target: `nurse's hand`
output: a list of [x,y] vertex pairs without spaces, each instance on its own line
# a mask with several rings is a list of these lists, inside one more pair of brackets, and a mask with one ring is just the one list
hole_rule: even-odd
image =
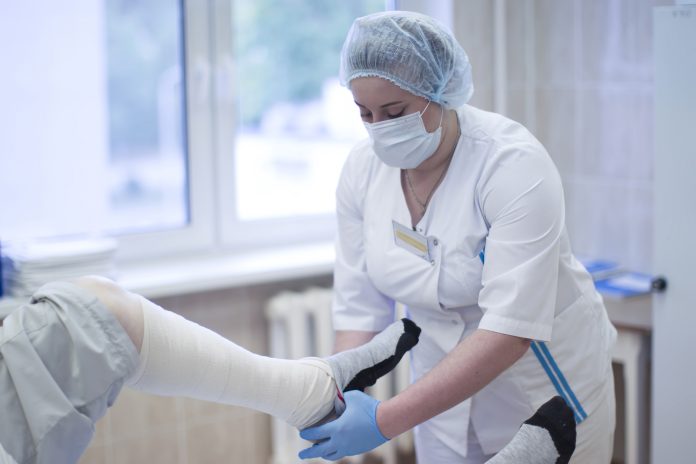
[[338,419],[320,426],[306,429],[299,434],[303,439],[317,441],[312,447],[303,450],[298,454],[301,459],[320,457],[327,460],[337,460],[344,457],[363,453],[372,450],[389,440],[381,434],[376,421],[376,413],[379,401],[360,391],[350,391],[344,394],[346,409]]

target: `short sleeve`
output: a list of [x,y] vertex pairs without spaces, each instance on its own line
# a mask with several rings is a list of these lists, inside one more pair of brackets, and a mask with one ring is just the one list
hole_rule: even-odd
[[336,248],[336,259],[334,275],[333,322],[334,330],[380,331],[394,321],[394,302],[374,287],[367,273],[363,233],[363,206],[369,178],[370,164],[358,146],[350,155],[342,170],[336,194],[337,233]]
[[485,247],[485,258],[479,302],[484,314],[478,328],[531,339],[549,341],[551,334],[555,310],[561,237],[564,230],[564,198],[560,177],[552,161],[542,146],[532,139],[528,142],[513,144],[497,150],[478,185],[480,206],[490,228]]

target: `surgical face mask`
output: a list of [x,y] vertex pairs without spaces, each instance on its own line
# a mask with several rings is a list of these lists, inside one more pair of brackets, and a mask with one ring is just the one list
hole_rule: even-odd
[[373,149],[378,157],[389,166],[404,169],[414,169],[435,152],[440,142],[441,137],[444,108],[441,108],[442,112],[439,127],[433,132],[427,132],[422,117],[430,103],[429,101],[424,110],[394,119],[373,123],[364,123],[372,142]]

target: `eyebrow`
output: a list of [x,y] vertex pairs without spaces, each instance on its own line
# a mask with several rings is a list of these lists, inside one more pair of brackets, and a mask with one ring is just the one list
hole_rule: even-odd
[[[403,103],[403,101],[395,101],[391,102],[381,105],[380,108],[385,108],[394,105]],[[356,105],[362,108],[367,108],[363,105],[362,105],[356,101],[355,100]]]

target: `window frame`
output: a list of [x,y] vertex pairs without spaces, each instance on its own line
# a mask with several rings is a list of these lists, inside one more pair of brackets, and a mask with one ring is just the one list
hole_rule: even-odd
[[180,0],[182,12],[183,61],[185,72],[185,99],[187,172],[188,224],[181,228],[120,235],[117,239],[119,244],[117,256],[117,262],[128,262],[159,257],[210,250],[215,244],[215,210],[209,206],[214,203],[215,193],[214,186],[205,180],[214,178],[214,165],[211,103],[213,99],[210,82],[211,69],[209,23],[210,11],[208,2]]

